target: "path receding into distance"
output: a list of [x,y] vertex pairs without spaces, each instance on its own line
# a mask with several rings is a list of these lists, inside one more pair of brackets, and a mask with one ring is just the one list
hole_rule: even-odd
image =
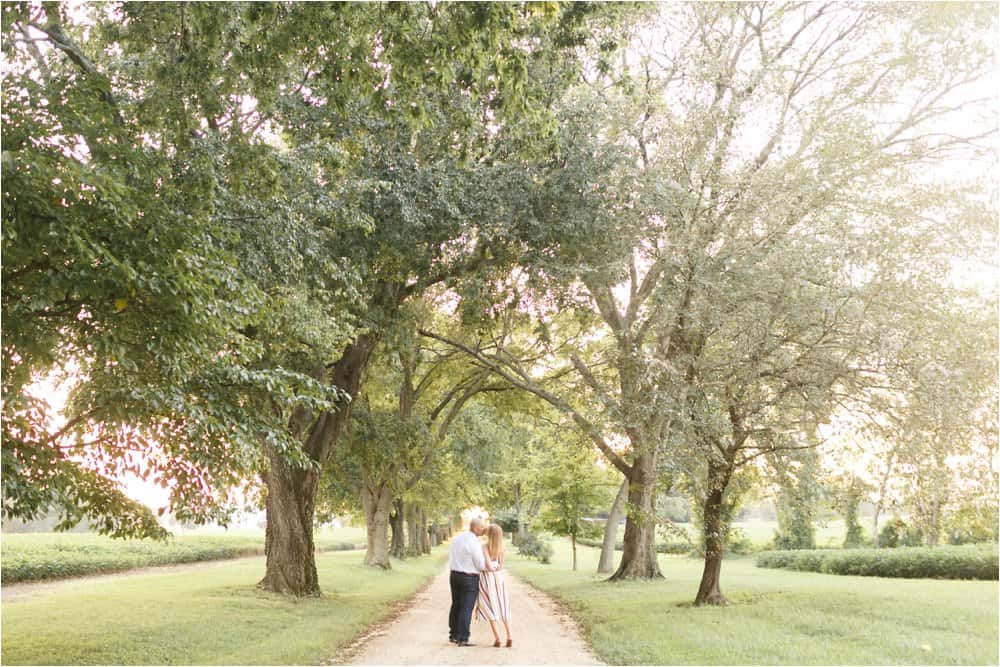
[[[355,646],[337,658],[334,664],[411,665],[600,665],[583,640],[574,621],[559,610],[549,597],[524,583],[509,571],[505,571],[510,600],[513,647],[494,648],[492,634],[488,622],[472,619],[471,647],[457,647],[448,641],[448,614],[451,602],[448,573],[446,569],[414,598],[412,602],[395,620],[372,631]],[[499,629],[502,642],[507,638],[501,625]]]

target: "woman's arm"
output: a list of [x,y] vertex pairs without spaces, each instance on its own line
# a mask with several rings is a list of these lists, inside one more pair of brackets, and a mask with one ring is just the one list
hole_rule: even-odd
[[485,566],[485,571],[495,571],[492,565],[492,560],[487,546],[483,544],[482,549],[484,558]]

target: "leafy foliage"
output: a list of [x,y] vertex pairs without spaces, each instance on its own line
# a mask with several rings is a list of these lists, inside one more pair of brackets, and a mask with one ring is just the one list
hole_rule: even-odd
[[[202,28],[226,10],[194,9],[199,26],[171,35],[171,22],[184,19],[185,8],[165,21],[164,8],[126,6],[128,30],[118,30],[117,7],[91,13],[96,27],[85,33],[59,6],[15,3],[3,7],[5,48],[13,64],[5,83],[11,102],[5,105],[3,264],[4,364],[4,515],[30,518],[60,507],[67,527],[85,516],[103,532],[117,535],[165,535],[147,510],[127,498],[113,480],[126,471],[170,485],[173,513],[187,521],[226,520],[228,494],[259,467],[261,441],[296,457],[295,441],[289,438],[282,415],[296,407],[327,408],[340,398],[335,389],[265,359],[262,349],[246,335],[265,298],[260,285],[242,270],[233,248],[233,230],[218,210],[226,204],[228,185],[249,178],[254,150],[244,141],[227,142],[197,129],[203,104],[185,105],[191,99],[206,100],[223,58],[206,49],[203,77],[187,79],[184,68],[163,67],[164,61],[183,62],[186,56],[171,49],[179,38],[191,52],[190,36],[216,33]],[[64,425],[50,406],[27,390],[32,382],[54,372],[64,374],[73,388]],[[182,80],[158,86],[177,72]],[[189,99],[191,87],[209,84]],[[34,43],[48,41],[44,53]]]
[[[575,44],[591,6],[565,10],[554,4],[344,5],[265,3],[246,5],[107,5],[67,10],[66,6],[10,3],[3,7],[4,50],[11,67],[5,80],[3,221],[4,515],[31,518],[54,506],[65,508],[67,525],[83,515],[113,534],[163,534],[150,515],[107,481],[129,471],[171,486],[171,509],[183,520],[225,520],[229,493],[280,460],[300,469],[323,464],[331,449],[329,441],[303,452],[300,423],[342,407],[356,392],[353,379],[338,386],[329,370],[361,323],[371,327],[385,321],[403,298],[445,277],[481,248],[462,243],[470,219],[488,218],[490,199],[476,196],[491,168],[465,160],[488,144],[485,117],[498,124],[514,113],[534,128],[547,122],[527,75],[528,64],[556,53],[527,47],[541,36],[565,50]],[[50,408],[22,390],[52,370],[66,371],[75,387],[63,438],[49,437]]]
[[517,548],[519,554],[531,558],[537,559],[540,563],[549,564],[553,553],[553,549],[550,542],[537,534],[533,533],[528,533],[519,543]]
[[920,530],[914,526],[908,525],[906,521],[898,517],[895,517],[885,523],[879,534],[879,547],[893,548],[906,546],[910,547],[920,545],[923,541],[923,536]]
[[944,526],[950,544],[964,544],[984,542],[997,542],[1000,529],[997,513],[997,500],[986,496],[982,496],[972,501],[967,501],[958,505],[945,520]]
[[980,544],[954,547],[950,546],[933,548],[923,547],[904,547],[888,550],[878,549],[808,550],[764,552],[757,556],[757,567],[782,568],[845,575],[914,578],[971,579],[997,580],[998,576],[998,558],[996,544]]

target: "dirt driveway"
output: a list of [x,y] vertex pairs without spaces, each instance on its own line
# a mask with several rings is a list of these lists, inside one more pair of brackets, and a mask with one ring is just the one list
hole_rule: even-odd
[[[458,648],[447,640],[450,602],[448,572],[444,571],[431,582],[394,621],[375,629],[336,659],[339,664],[403,665],[602,665],[588,649],[574,621],[561,612],[550,598],[524,583],[510,572],[506,572],[511,608],[512,648],[494,648],[492,634],[486,622],[473,620],[471,641],[475,646]],[[500,628],[501,636],[505,640],[504,631]]]

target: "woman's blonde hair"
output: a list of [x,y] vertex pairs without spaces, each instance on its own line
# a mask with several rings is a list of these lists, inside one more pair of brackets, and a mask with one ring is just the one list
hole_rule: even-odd
[[490,524],[487,529],[487,545],[491,558],[500,561],[504,553],[503,529],[497,524]]

